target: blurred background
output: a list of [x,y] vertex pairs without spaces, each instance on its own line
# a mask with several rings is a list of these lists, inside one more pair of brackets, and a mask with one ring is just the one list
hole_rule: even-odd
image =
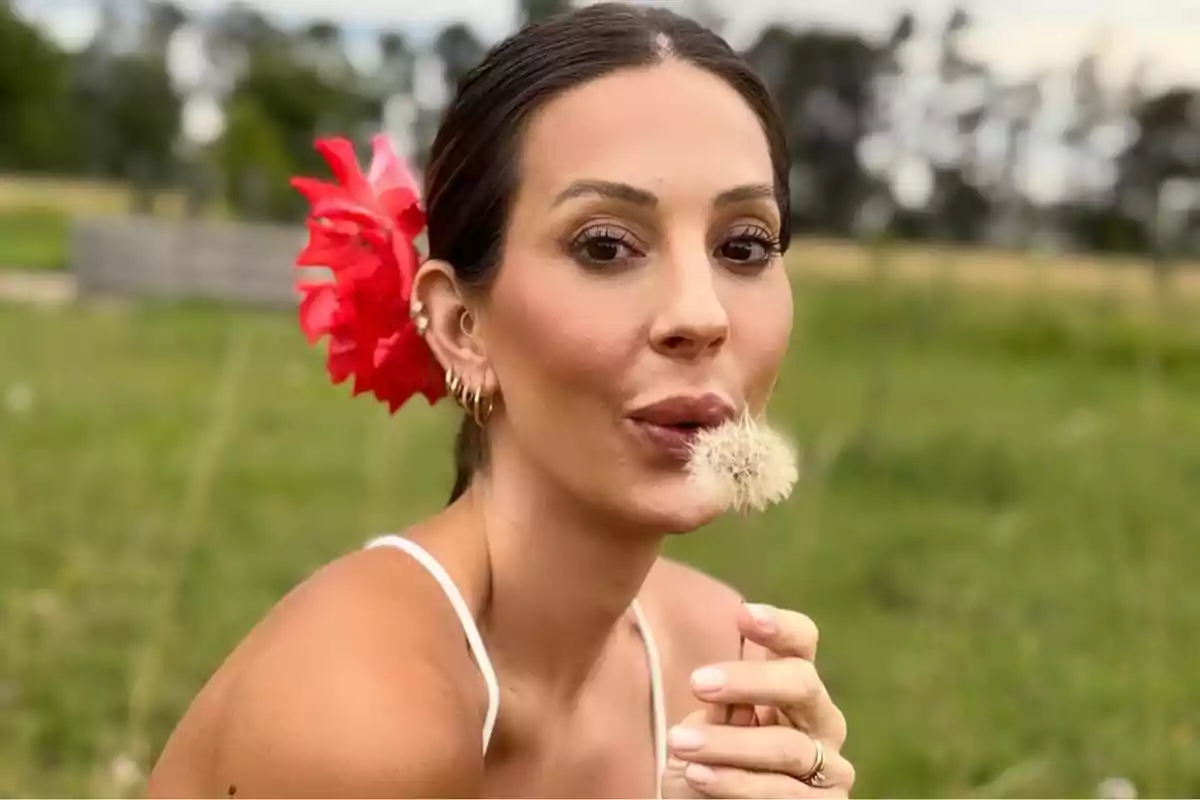
[[[859,796],[1200,796],[1200,521],[1192,492],[1200,483],[1200,10],[1193,0],[1009,0],[1002,2],[756,0],[670,4],[722,31],[772,86],[790,127],[797,239],[789,255],[797,299],[795,338],[773,410],[806,450],[806,477],[789,505],[671,541],[670,552],[731,582],[752,599],[805,610],[822,625],[822,673],[852,722],[847,754],[859,766]],[[396,416],[329,383],[295,323],[290,264],[304,239],[291,174],[326,174],[311,142],[318,134],[346,134],[363,146],[380,129],[418,166],[456,79],[516,26],[567,5],[553,0],[0,0],[0,796],[134,796],[177,717],[221,659],[282,594],[324,562],[441,507],[449,490],[452,411],[415,402]]]

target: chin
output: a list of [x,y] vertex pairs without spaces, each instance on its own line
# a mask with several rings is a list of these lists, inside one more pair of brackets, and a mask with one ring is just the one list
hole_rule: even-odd
[[724,510],[720,505],[700,497],[683,475],[663,480],[651,481],[639,486],[632,492],[627,505],[630,517],[635,520],[638,526],[668,534],[685,534],[706,526],[721,516]]

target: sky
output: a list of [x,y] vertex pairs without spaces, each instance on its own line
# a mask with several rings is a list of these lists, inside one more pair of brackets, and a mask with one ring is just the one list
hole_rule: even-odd
[[[1124,85],[1139,68],[1146,85],[1156,89],[1180,83],[1200,86],[1200,0],[960,0],[974,23],[965,45],[969,54],[985,62],[1000,75],[1013,80],[1050,73],[1062,82],[1083,54],[1098,47],[1104,54],[1101,73],[1105,80]],[[418,38],[431,36],[449,21],[466,21],[486,42],[494,42],[513,30],[518,15],[513,0],[306,0],[249,0],[252,4],[286,25],[328,17],[342,25],[352,61],[367,67],[377,55],[376,34],[381,28],[398,28]],[[904,8],[913,10],[924,30],[935,32],[955,5],[948,0],[708,0],[728,22],[724,33],[736,47],[748,45],[767,22],[778,21],[797,25],[845,28],[876,36],[885,35]],[[97,0],[15,0],[19,12],[40,23],[65,46],[74,47],[86,42],[95,28]],[[1063,183],[1069,157],[1057,143],[1067,103],[1055,107],[1052,93],[1043,127],[1026,189],[1042,199],[1051,199]],[[175,41],[171,55],[172,72],[185,84],[204,68],[198,36],[185,33]],[[209,139],[219,127],[219,111],[215,103],[199,101],[187,110],[184,127],[194,138]],[[929,70],[937,59],[933,35],[909,49],[909,62]],[[202,14],[220,9],[228,0],[177,0],[188,9]],[[689,0],[655,0],[655,5],[684,5]],[[1122,133],[1109,131],[1105,135],[1119,145]]]

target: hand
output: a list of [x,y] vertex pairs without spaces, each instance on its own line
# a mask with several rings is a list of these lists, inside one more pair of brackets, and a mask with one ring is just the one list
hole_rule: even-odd
[[[743,636],[767,650],[767,660],[746,660],[707,666],[693,673],[692,690],[709,707],[693,714],[671,730],[669,738],[670,761],[664,781],[664,796],[742,798],[847,797],[855,779],[854,768],[839,754],[846,737],[846,720],[832,701],[814,666],[818,632],[812,621],[802,614],[763,606],[749,606],[740,613],[738,622]],[[825,765],[818,776],[811,775],[818,758],[818,742],[824,751]],[[731,705],[734,709],[734,725],[727,722]],[[746,718],[751,707],[755,713]]]

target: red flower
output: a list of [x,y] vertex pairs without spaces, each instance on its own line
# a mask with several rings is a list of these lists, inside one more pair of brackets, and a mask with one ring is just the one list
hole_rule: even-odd
[[299,311],[301,329],[312,344],[328,335],[327,369],[335,385],[354,377],[353,394],[371,392],[394,412],[415,394],[422,393],[432,405],[446,394],[441,368],[410,318],[410,300],[414,278],[421,261],[414,242],[426,225],[417,182],[381,134],[373,139],[373,157],[368,174],[363,175],[351,144],[342,138],[317,140],[316,147],[332,168],[336,185],[305,177],[293,178],[292,185],[310,201],[309,241],[296,260],[297,267],[326,267],[332,272],[332,281],[296,281],[302,295]]

